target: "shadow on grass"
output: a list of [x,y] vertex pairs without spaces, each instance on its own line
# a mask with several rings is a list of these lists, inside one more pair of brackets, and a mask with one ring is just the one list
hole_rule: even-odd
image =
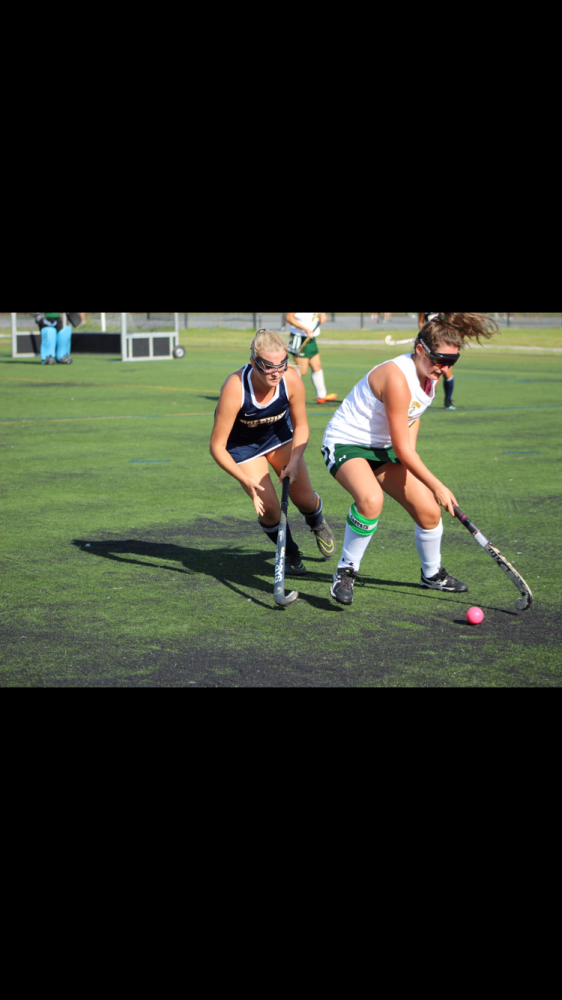
[[[173,543],[144,541],[140,539],[99,540],[88,543],[84,540],[74,539],[72,544],[86,553],[116,562],[162,569],[189,576],[200,575],[211,577],[241,597],[248,599],[247,587],[267,594],[272,600],[274,568],[271,564],[272,549],[270,553],[260,551],[253,553],[235,547],[227,549],[199,548],[178,545]],[[291,576],[286,579],[286,590],[297,589],[302,600],[319,610],[340,613],[343,609],[328,599],[304,593],[301,589],[309,580],[327,582],[325,573],[308,572],[304,577]],[[277,611],[284,610],[276,605],[267,604],[252,595],[251,599],[265,609]],[[172,566],[152,561],[178,562],[182,566]],[[261,575],[270,577],[270,583],[260,579]]]
[[[359,576],[359,584],[369,584],[376,588],[386,588],[388,592],[395,592],[404,597],[412,597],[434,601],[438,598],[452,598],[464,605],[471,606],[473,602],[466,592],[450,592],[434,590],[427,588],[421,588],[419,583],[415,582],[391,580],[364,576]],[[480,606],[483,610],[496,612],[519,618],[522,613],[496,605],[487,605],[481,604]],[[394,588],[405,588],[411,590],[411,594],[405,594],[394,590]],[[453,623],[467,625],[466,619],[455,619]]]

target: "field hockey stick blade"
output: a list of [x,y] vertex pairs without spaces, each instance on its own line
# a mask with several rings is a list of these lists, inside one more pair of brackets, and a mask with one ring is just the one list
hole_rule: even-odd
[[385,343],[390,346],[397,346],[406,344],[413,343],[416,338],[415,337],[402,340],[393,340],[390,334],[385,337]]
[[275,573],[274,596],[275,601],[280,607],[285,607],[293,603],[297,600],[299,593],[294,591],[285,596],[285,570],[286,548],[287,526],[287,517],[290,483],[290,477],[287,476],[283,481],[282,486],[281,512],[278,535]]
[[522,595],[514,602],[516,609],[522,611],[530,607],[533,601],[533,596],[529,586],[513,566],[477,527],[457,506],[453,507],[455,515],[481,546],[494,560],[500,568],[511,580]]

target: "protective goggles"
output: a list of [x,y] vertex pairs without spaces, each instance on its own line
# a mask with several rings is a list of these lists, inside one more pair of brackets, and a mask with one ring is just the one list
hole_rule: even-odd
[[252,355],[258,369],[262,374],[283,373],[287,371],[288,367],[289,356],[288,354],[281,364],[276,365],[259,357]]
[[438,367],[452,367],[460,359],[460,354],[445,354],[437,353],[429,349],[421,337],[418,339],[433,364]]

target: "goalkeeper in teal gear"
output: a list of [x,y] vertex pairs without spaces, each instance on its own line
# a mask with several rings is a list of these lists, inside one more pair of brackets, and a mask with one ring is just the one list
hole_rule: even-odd
[[[42,364],[73,363],[70,356],[71,346],[72,329],[85,321],[85,313],[38,313],[33,315],[41,333],[41,346],[40,351]],[[69,322],[64,323],[64,315]]]

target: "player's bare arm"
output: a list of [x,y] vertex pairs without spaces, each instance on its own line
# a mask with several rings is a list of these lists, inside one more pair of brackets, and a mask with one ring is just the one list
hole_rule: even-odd
[[411,395],[405,375],[395,364],[389,363],[374,370],[369,377],[369,384],[375,395],[385,406],[393,448],[402,465],[432,491],[438,504],[446,509],[454,517],[454,510],[457,500],[449,489],[433,475],[421,459],[412,445],[408,415],[411,399]]
[[264,488],[256,481],[245,474],[242,466],[238,466],[227,450],[226,446],[240,408],[241,390],[241,370],[229,376],[222,388],[210,444],[210,452],[217,464],[243,485],[251,490],[252,499],[259,515],[263,514],[263,509],[260,498],[256,491],[263,492]]

